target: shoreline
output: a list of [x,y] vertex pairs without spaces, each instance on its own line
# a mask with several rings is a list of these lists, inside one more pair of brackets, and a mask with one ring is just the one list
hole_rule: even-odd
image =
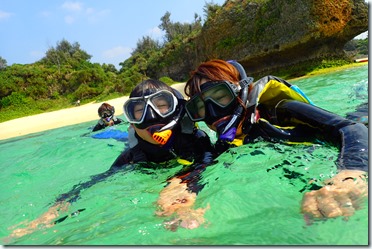
[[[96,103],[90,103],[79,106],[39,114],[15,119],[0,123],[0,140],[3,140],[48,130],[95,120],[98,122],[99,119],[97,111],[99,107],[102,103],[106,102],[115,107],[115,116],[119,116],[123,115],[123,111],[122,107],[124,103],[128,98],[128,96],[124,96],[119,98],[109,100]],[[362,66],[368,64],[368,62],[363,62],[359,63],[356,63],[349,65],[338,67],[324,69],[313,72],[308,75],[297,78],[291,80],[327,73],[354,67]],[[178,83],[171,86],[179,91],[185,96],[183,89],[185,84],[186,83]]]
[[[113,99],[96,103],[90,103],[82,105],[59,110],[28,116],[7,121],[0,123],[0,140],[8,139],[48,130],[95,120],[98,122],[99,118],[97,111],[101,104],[106,102],[115,107],[115,116],[118,116],[123,119],[123,104],[128,99],[127,95],[122,97]],[[183,94],[184,94],[183,89],[185,83],[180,83],[171,85]]]

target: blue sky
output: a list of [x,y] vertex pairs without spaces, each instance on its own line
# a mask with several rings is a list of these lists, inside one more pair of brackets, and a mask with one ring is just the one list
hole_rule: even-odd
[[1,35],[0,44],[0,56],[6,60],[8,65],[15,63],[25,64],[32,63],[44,57],[47,50],[52,47],[56,47],[57,42],[65,39],[71,43],[78,42],[83,50],[92,55],[91,62],[106,63],[114,64],[119,69],[119,63],[128,58],[131,52],[136,46],[137,41],[144,36],[149,36],[155,39],[161,39],[163,34],[159,29],[160,19],[168,10],[171,14],[170,18],[174,22],[193,22],[195,13],[204,18],[203,8],[206,2],[211,2],[222,5],[226,0],[138,0],[134,1],[124,0],[39,0],[32,1],[26,0],[0,0],[0,31]]
[[163,34],[157,26],[161,23],[160,19],[168,10],[171,14],[170,19],[174,22],[193,22],[195,13],[204,18],[203,8],[206,2],[211,2],[222,5],[226,0],[189,0],[185,1],[171,0],[138,0],[134,1],[122,0],[39,0],[32,1],[26,0],[0,0],[0,31],[1,35],[0,44],[0,56],[6,60],[8,65],[15,63],[25,64],[32,63],[44,57],[47,50],[52,47],[56,47],[57,42],[65,39],[71,43],[78,42],[83,50],[92,55],[91,62],[106,63],[114,64],[119,69],[119,63],[128,58],[131,52],[136,46],[138,40],[147,35],[160,41]]

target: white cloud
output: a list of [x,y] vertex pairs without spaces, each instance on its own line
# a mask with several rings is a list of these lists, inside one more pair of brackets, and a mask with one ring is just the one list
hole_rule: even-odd
[[40,12],[40,15],[44,17],[48,17],[52,16],[52,13],[49,11],[44,11]]
[[95,12],[94,8],[88,8],[84,11],[89,15],[90,14],[94,14]]
[[87,8],[85,11],[86,14],[88,18],[88,20],[93,21],[97,21],[98,19],[107,15],[111,12],[109,11],[111,10],[105,9],[98,11],[97,11],[93,8]]
[[8,12],[7,12],[0,10],[0,20],[4,20],[9,18],[12,14],[13,15],[12,13]]
[[102,54],[105,60],[106,59],[120,58],[124,59],[129,57],[131,52],[132,52],[132,49],[127,47],[118,46],[113,48],[112,48],[105,51]]
[[164,36],[165,32],[160,29],[160,28],[156,26],[157,27],[155,27],[151,29],[146,33],[148,33],[150,37],[155,38],[153,39],[159,38],[163,36]]
[[70,16],[65,16],[64,19],[67,24],[71,24],[74,23],[75,19],[74,17]]
[[82,10],[82,3],[78,2],[74,2],[68,1],[63,3],[62,8],[65,9],[69,11],[78,11]]
[[93,22],[95,22],[101,18],[109,14],[111,10],[105,9],[101,10],[97,10],[91,7],[84,7],[84,3],[70,1],[66,1],[61,5],[62,9],[67,10],[69,15],[65,16],[65,22],[69,24],[74,23],[77,19],[82,20],[87,20]]

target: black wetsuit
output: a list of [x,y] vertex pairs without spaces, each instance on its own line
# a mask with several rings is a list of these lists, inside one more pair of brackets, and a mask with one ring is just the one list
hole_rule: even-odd
[[[208,165],[212,163],[215,156],[214,148],[209,138],[205,132],[195,128],[194,124],[188,119],[184,119],[182,124],[188,123],[184,126],[178,125],[173,130],[173,138],[162,147],[148,143],[136,135],[133,128],[129,129],[128,143],[131,145],[120,154],[110,168],[105,172],[92,176],[90,180],[83,183],[76,184],[69,192],[60,195],[55,202],[59,202],[63,201],[72,203],[80,197],[80,191],[88,188],[110,177],[118,172],[125,172],[135,170],[139,170],[145,167],[153,168],[156,164],[155,163],[166,162],[173,159],[179,158],[194,162],[190,165],[185,167],[174,176],[178,176],[182,181],[187,183],[190,191],[199,192],[203,186],[198,184],[198,178],[193,176],[201,173]],[[194,174],[184,175],[191,172]],[[147,164],[147,162],[154,162]]]
[[172,131],[176,133],[167,144],[161,147],[147,142],[142,139],[135,133],[133,134],[138,143],[135,146],[128,148],[120,154],[111,167],[112,169],[120,167],[129,163],[146,162],[152,162],[156,163],[165,162],[174,159],[179,158],[200,163],[207,163],[211,161],[213,150],[210,140],[206,133],[203,131],[195,128],[191,134],[182,133],[179,126]]
[[[337,164],[338,169],[351,169],[368,171],[368,128],[363,124],[342,117],[310,104],[290,99],[283,99],[273,104],[269,105],[258,103],[247,110],[251,113],[254,113],[255,106],[259,113],[258,118],[256,114],[257,121],[252,124],[250,120],[251,115],[245,115],[250,118],[245,121],[243,131],[246,135],[242,143],[250,143],[256,138],[261,137],[269,141],[284,140],[299,142],[312,142],[321,141],[326,142],[338,147],[340,152]],[[270,80],[276,80],[290,84],[279,78],[271,76],[262,80],[261,85]]]
[[[97,124],[96,124],[92,130],[92,132],[93,132],[106,128],[107,126],[102,119],[100,119]],[[112,119],[114,123],[114,125],[116,125],[122,123],[123,121],[122,119],[118,118],[115,116],[114,115]]]

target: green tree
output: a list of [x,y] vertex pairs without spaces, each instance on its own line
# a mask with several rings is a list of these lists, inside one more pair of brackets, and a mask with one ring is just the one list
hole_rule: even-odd
[[62,41],[58,42],[56,48],[52,47],[47,51],[45,56],[38,62],[51,66],[57,66],[59,70],[62,65],[69,65],[75,68],[84,63],[90,60],[92,56],[85,51],[80,48],[80,43],[76,42],[72,44],[67,41],[68,40],[63,39]]

